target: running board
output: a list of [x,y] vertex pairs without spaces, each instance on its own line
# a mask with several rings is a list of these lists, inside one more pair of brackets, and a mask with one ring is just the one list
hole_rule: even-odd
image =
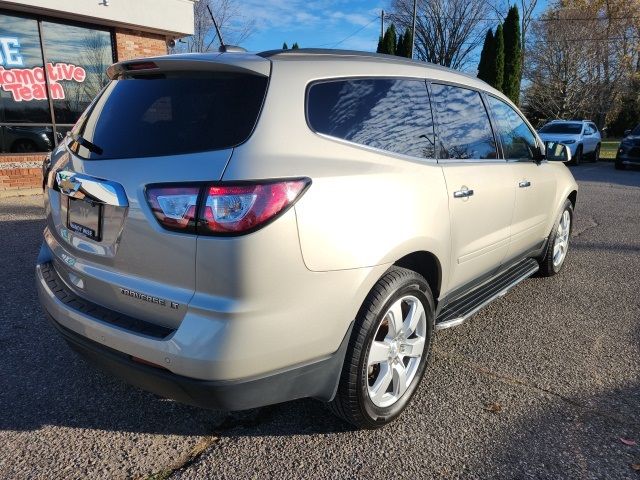
[[461,297],[446,305],[437,317],[435,326],[437,330],[453,327],[461,324],[474,314],[494,300],[503,296],[510,290],[518,284],[539,270],[539,265],[537,261],[533,259],[526,259],[505,271],[494,278]]

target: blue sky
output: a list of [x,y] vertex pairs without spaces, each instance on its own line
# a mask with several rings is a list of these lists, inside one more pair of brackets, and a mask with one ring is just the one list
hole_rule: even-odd
[[[387,0],[241,0],[243,14],[249,18],[253,18],[256,24],[256,29],[249,39],[242,45],[250,51],[257,51],[280,48],[285,40],[290,47],[296,41],[303,47],[336,48],[375,51],[380,30],[380,12],[382,8],[388,10],[391,2]],[[538,0],[537,12],[543,11],[548,0]]]

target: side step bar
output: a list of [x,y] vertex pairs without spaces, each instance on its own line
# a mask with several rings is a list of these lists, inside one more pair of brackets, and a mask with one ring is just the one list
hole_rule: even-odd
[[533,259],[527,259],[510,268],[472,291],[446,305],[437,317],[435,326],[437,330],[453,327],[459,325],[494,300],[503,296],[510,290],[518,284],[539,270],[539,265],[537,261]]

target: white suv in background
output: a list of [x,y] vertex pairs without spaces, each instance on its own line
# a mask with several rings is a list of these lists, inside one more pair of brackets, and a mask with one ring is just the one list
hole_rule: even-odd
[[575,164],[579,164],[586,156],[596,163],[599,159],[601,144],[601,135],[596,125],[591,121],[585,120],[579,121],[553,120],[541,128],[538,133],[543,141],[548,141],[557,142],[568,146]]

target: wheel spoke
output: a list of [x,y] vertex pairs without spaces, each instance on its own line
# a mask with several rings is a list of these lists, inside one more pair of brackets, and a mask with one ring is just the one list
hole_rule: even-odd
[[382,398],[387,391],[390,384],[393,378],[392,369],[388,363],[381,363],[381,370],[374,384],[370,389],[370,395],[374,403],[378,404],[381,402]]
[[416,299],[411,302],[411,307],[403,326],[403,333],[405,337],[409,337],[414,333],[419,322],[421,318],[425,313],[422,303]]
[[388,313],[390,329],[393,331],[393,338],[402,332],[403,324],[403,318],[401,305],[403,300],[397,300],[391,307]]
[[407,374],[405,366],[401,363],[397,363],[392,366],[393,376],[393,392],[395,396],[399,398],[407,389]]
[[374,341],[371,346],[368,358],[368,365],[372,365],[388,361],[390,348],[388,344],[378,341]]
[[425,342],[425,337],[417,337],[410,339],[406,340],[402,345],[402,354],[409,357],[417,357],[421,356],[424,350]]

